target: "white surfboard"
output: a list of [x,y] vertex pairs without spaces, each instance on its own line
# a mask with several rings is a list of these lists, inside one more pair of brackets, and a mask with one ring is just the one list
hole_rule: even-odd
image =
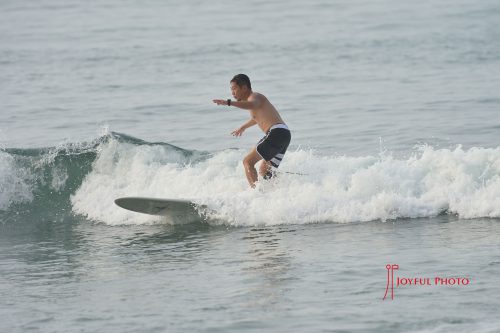
[[188,200],[176,199],[163,199],[155,198],[133,197],[123,197],[115,200],[115,204],[125,209],[141,213],[153,215],[165,216],[174,221],[179,221],[190,222],[203,219],[202,218],[197,209],[199,206]]

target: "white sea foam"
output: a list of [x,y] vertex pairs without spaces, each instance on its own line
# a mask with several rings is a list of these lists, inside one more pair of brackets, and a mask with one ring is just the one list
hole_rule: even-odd
[[445,212],[456,214],[464,218],[489,217],[500,217],[500,148],[493,149],[475,148],[465,150],[461,147],[451,150],[421,146],[409,159],[398,159],[388,156],[347,157],[343,156],[321,156],[311,151],[298,150],[288,152],[281,167],[281,171],[292,171],[306,174],[300,175],[283,173],[272,181],[259,183],[256,190],[248,188],[241,161],[244,152],[237,150],[222,151],[201,162],[190,164],[183,155],[163,146],[138,146],[112,140],[102,147],[90,173],[71,199],[75,212],[109,224],[137,224],[159,222],[161,218],[129,212],[112,204],[115,198],[126,196],[138,196],[168,198],[184,198],[209,206],[207,212],[211,222],[238,225],[309,223],[322,221],[345,222],[394,219],[405,217],[430,217]]

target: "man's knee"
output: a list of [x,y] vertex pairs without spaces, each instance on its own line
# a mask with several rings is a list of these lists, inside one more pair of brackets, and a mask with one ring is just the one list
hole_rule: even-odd
[[245,167],[246,168],[250,167],[254,167],[254,166],[256,163],[257,162],[253,160],[251,156],[248,156],[243,159],[243,164]]

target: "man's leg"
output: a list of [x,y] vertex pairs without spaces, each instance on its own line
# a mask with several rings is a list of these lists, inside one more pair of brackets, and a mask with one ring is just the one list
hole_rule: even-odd
[[255,164],[260,160],[263,158],[257,153],[256,148],[253,148],[249,154],[245,157],[243,161],[245,172],[249,185],[253,188],[255,188],[255,183],[258,179],[258,177],[257,172],[255,168]]
[[272,166],[270,162],[263,160],[260,165],[259,169],[259,173],[263,178],[267,176],[269,178],[272,173]]

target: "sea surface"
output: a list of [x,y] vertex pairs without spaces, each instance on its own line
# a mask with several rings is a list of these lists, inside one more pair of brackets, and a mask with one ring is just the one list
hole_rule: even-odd
[[[392,1],[388,0],[234,1],[109,0],[97,1],[51,0],[29,1],[4,0],[0,2],[0,332],[500,332],[500,89],[500,2],[491,0]],[[292,142],[275,179],[259,182],[256,189],[248,188],[241,160],[263,135],[257,127],[249,128],[240,139],[229,134],[250,118],[246,110],[215,105],[211,99],[230,98],[229,80],[237,73],[249,74],[254,90],[268,96],[292,131]],[[191,200],[199,206],[200,219],[194,223],[135,213],[118,208],[112,201],[127,195]]]

